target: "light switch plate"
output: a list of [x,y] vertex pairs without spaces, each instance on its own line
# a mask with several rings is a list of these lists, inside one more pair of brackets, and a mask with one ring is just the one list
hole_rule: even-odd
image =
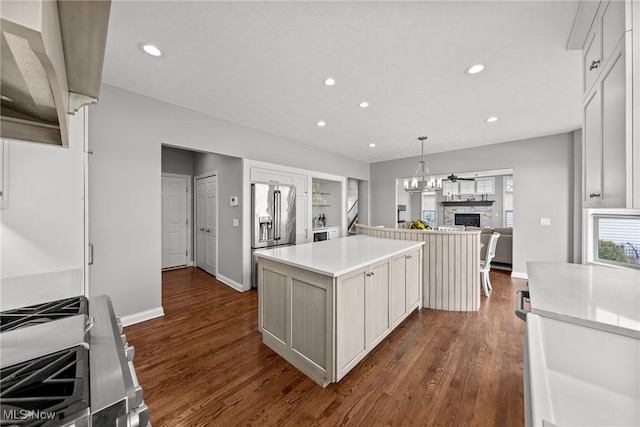
[[230,206],[238,206],[238,196],[231,196],[230,199]]
[[550,226],[551,222],[550,218],[540,218],[540,225],[545,226]]

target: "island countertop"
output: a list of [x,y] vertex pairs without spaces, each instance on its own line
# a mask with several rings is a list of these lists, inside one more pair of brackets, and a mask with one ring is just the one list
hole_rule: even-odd
[[527,267],[530,293],[531,313],[605,331],[640,339],[640,271],[629,269],[562,263],[540,262],[528,262]]
[[256,251],[255,256],[283,263],[332,277],[337,277],[408,250],[420,248],[425,243],[421,241],[397,240],[378,238],[361,235],[347,237],[305,244]]

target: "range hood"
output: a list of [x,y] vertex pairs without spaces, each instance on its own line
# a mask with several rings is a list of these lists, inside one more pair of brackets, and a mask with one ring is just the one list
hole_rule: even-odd
[[74,114],[81,106],[97,101],[101,79],[111,1],[97,0],[2,0],[0,4],[1,32],[1,66],[0,89],[1,101],[0,120],[0,137],[5,138],[52,144],[68,147],[68,114]]

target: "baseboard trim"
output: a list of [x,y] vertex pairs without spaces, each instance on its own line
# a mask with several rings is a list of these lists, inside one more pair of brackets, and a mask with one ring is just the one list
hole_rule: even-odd
[[528,275],[527,273],[519,272],[515,272],[515,271],[511,273],[511,277],[514,278],[528,280]]
[[236,290],[240,292],[244,292],[248,289],[244,289],[243,285],[235,281],[220,274],[216,275],[217,280]]
[[128,326],[139,323],[145,321],[164,316],[164,312],[162,307],[158,307],[156,308],[140,312],[125,316],[121,316],[121,319],[123,326]]

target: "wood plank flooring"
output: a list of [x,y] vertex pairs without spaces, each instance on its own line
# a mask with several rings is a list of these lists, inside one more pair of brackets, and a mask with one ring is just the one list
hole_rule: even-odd
[[524,323],[514,316],[515,290],[526,287],[523,280],[513,279],[505,272],[491,271],[494,290],[491,298],[482,297],[480,312],[448,312],[425,309],[415,312],[342,380],[323,389],[264,345],[257,330],[257,295],[255,291],[238,293],[195,267],[163,272],[163,304],[165,316],[125,328],[128,340],[136,349],[134,364],[150,411],[153,426],[230,426],[235,425],[282,426],[522,426],[524,417],[522,371],[524,336]]

